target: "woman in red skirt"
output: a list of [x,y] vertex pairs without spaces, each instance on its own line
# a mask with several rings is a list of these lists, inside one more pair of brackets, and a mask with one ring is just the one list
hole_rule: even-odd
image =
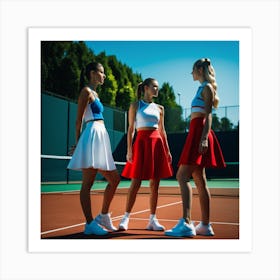
[[[215,78],[215,71],[209,59],[208,58],[197,60],[194,64],[192,73],[194,81],[199,81],[201,84],[191,104],[191,121],[188,135],[178,163],[179,167],[176,176],[180,186],[183,206],[183,215],[175,227],[169,230],[165,231],[165,235],[172,236],[182,236],[191,237],[197,235],[213,236],[214,232],[209,220],[210,218],[210,195],[207,184],[205,169],[209,167],[216,168],[224,168],[225,164],[222,152],[218,141],[211,127],[212,121],[212,107],[217,108],[219,100],[217,93],[217,86]],[[191,220],[192,192],[192,188],[189,181],[192,176],[198,191],[202,217],[200,223],[195,226]]]
[[[153,97],[157,97],[159,88],[158,83],[155,79],[147,78],[144,82],[140,83],[137,90],[138,101],[131,104],[129,110],[129,124],[127,138],[127,162],[121,175],[124,177],[131,179],[131,185],[127,196],[126,211],[119,225],[119,230],[127,230],[130,213],[135,202],[137,193],[141,185],[142,180],[149,180],[151,189],[150,202],[150,209],[151,213],[149,222],[146,229],[150,230],[163,231],[164,227],[160,225],[156,217],[156,210],[158,198],[158,191],[160,179],[171,177],[173,173],[171,163],[172,159],[167,140],[164,124],[164,107],[153,102]],[[135,131],[136,128],[137,134],[134,144],[132,144]]]

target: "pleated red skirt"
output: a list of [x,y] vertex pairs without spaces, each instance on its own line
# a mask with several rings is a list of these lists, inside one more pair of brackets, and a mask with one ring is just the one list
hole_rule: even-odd
[[171,164],[168,160],[165,146],[162,138],[158,130],[142,130],[137,132],[137,136],[133,145],[133,152],[132,163],[127,162],[121,175],[124,177],[132,179],[140,179],[144,180],[155,179],[167,178],[173,176],[173,170]]
[[226,166],[220,145],[216,136],[213,130],[211,130],[208,136],[208,148],[207,152],[203,155],[199,153],[199,145],[204,125],[205,119],[203,118],[195,118],[191,120],[189,131],[179,160],[178,165],[197,165],[208,168],[222,168],[226,167]]

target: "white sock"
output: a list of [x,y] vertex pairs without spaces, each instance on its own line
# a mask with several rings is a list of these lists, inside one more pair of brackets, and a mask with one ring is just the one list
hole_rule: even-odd
[[124,216],[128,218],[129,218],[130,214],[129,212],[125,212]]
[[151,221],[156,218],[156,214],[150,214],[150,221]]
[[101,216],[104,217],[108,215],[108,213],[105,214],[101,213]]

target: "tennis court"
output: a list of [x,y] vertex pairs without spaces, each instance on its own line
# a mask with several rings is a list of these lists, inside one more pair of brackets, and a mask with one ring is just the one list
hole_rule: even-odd
[[[150,215],[149,202],[149,192],[148,181],[143,181],[137,196],[136,201],[131,213],[128,231],[120,231],[112,232],[105,236],[87,235],[83,235],[84,225],[84,217],[81,209],[79,197],[80,183],[63,184],[51,183],[41,185],[41,238],[46,239],[50,238],[55,239],[158,239],[169,238],[175,239],[182,238],[165,236],[163,232],[150,231],[145,229]],[[211,237],[196,236],[192,239],[239,239],[239,179],[216,179],[207,181],[211,194],[211,221],[216,235]],[[162,180],[160,185],[157,212],[157,217],[160,223],[167,229],[173,227],[181,216],[182,209],[182,205],[179,186],[176,180]],[[117,227],[125,211],[126,195],[130,184],[129,180],[122,180],[113,199],[110,209],[113,224]],[[98,215],[102,206],[103,194],[106,182],[102,181],[96,181],[92,188],[91,195],[92,210],[94,216]],[[193,201],[192,220],[197,224],[200,220],[200,209],[198,196],[195,187],[193,190]]]
[[[126,239],[169,238],[162,232],[156,232],[145,230],[150,214],[148,181],[143,181],[131,213],[128,232],[113,232],[105,236],[83,235],[85,219],[81,208],[79,195],[81,172],[66,169],[70,158],[66,155],[70,147],[75,141],[75,128],[74,124],[76,116],[77,105],[72,102],[60,99],[42,92],[42,120],[41,145],[41,239],[51,238],[70,239]],[[210,218],[216,235],[212,237],[197,236],[193,239],[209,238],[214,239],[239,239],[239,233],[239,162],[239,131],[220,131],[216,133],[220,143],[227,165],[225,169],[207,170],[208,184],[212,197]],[[182,204],[178,182],[174,180],[180,154],[186,138],[187,133],[168,133],[168,140],[173,160],[172,161],[174,172],[173,180],[162,180],[160,184],[157,212],[157,217],[159,221],[166,229],[170,229],[176,224],[182,213]],[[109,134],[114,158],[120,175],[126,160],[125,153],[126,149],[127,117],[126,113],[106,106],[104,113],[106,127]],[[130,180],[121,180],[112,202],[110,210],[114,226],[117,227],[125,211],[127,192],[130,184]],[[91,192],[91,199],[93,216],[98,215],[101,209],[104,189],[106,185],[102,177],[97,177]],[[200,206],[198,196],[194,187],[192,211],[192,220],[196,222],[200,221]],[[55,122],[55,127],[51,124]]]

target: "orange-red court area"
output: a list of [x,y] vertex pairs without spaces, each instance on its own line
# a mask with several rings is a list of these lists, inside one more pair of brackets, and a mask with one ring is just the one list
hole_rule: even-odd
[[[165,236],[163,232],[146,230],[150,214],[149,203],[149,187],[143,184],[138,193],[135,204],[132,210],[128,230],[112,232],[105,236],[87,235],[83,234],[85,220],[81,209],[79,197],[79,184],[42,184],[41,189],[41,238],[44,239],[149,239],[165,239],[169,238],[183,239],[183,237],[173,237]],[[235,180],[231,181],[217,181],[209,182],[211,197],[211,222],[216,235],[210,237],[200,236],[196,236],[191,239],[239,239],[239,182]],[[178,221],[182,214],[182,204],[179,187],[176,181],[167,181],[161,183],[158,202],[157,213],[157,217],[160,223],[167,229],[172,228]],[[129,182],[124,182],[117,190],[112,202],[110,209],[113,224],[117,227],[124,213]],[[105,183],[101,182],[94,185],[91,192],[91,199],[93,215],[95,216],[99,214],[102,206],[103,195]],[[197,224],[200,220],[201,216],[199,198],[195,187],[193,190],[193,201],[192,220]]]

